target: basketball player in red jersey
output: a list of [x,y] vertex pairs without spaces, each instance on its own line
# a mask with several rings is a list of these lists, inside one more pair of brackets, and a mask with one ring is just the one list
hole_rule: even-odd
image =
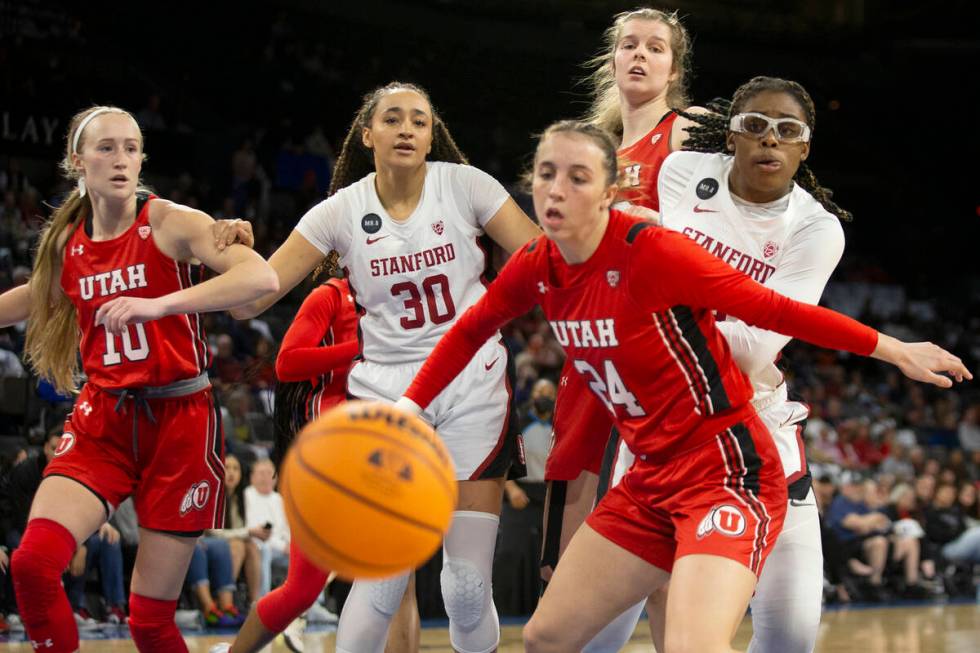
[[[348,393],[359,398],[394,402],[406,388],[440,336],[485,292],[486,257],[478,239],[485,235],[511,253],[541,232],[494,178],[468,164],[421,88],[394,82],[367,95],[346,137],[335,171],[329,198],[310,209],[269,262],[280,277],[280,291],[234,314],[243,317],[260,313],[310,273],[329,251],[336,250],[361,309],[362,356],[348,374]],[[453,458],[459,485],[459,501],[443,546],[444,560],[441,582],[453,648],[464,653],[484,653],[495,649],[499,641],[499,624],[492,598],[491,571],[505,476],[516,452],[517,436],[509,419],[510,389],[506,371],[508,356],[498,338],[489,336],[477,360],[433,406],[427,417],[435,423]],[[417,647],[412,621],[417,619],[410,572],[382,581],[356,581],[340,617],[336,650],[348,653],[381,653],[395,614],[403,615],[390,630],[401,651]],[[398,612],[404,596],[410,605]]]
[[[213,221],[203,213],[162,200],[137,188],[143,159],[143,137],[132,115],[115,107],[91,107],[71,120],[62,168],[79,185],[56,211],[42,235],[30,283],[0,295],[0,324],[7,325],[29,318],[26,350],[34,369],[64,392],[75,390],[78,348],[87,380],[67,421],[62,442],[35,497],[25,535],[12,560],[14,587],[27,633],[34,649],[58,653],[78,650],[78,632],[59,578],[79,543],[90,537],[126,497],[133,495],[142,533],[131,588],[129,627],[138,651],[159,653],[187,650],[173,620],[176,603],[197,536],[206,528],[220,527],[223,517],[223,449],[218,419],[206,372],[209,355],[198,312],[223,310],[248,302],[279,287],[274,271],[257,254],[239,244],[219,249],[212,231]],[[204,283],[194,283],[202,263],[220,274]]]
[[[690,106],[687,91],[692,50],[691,38],[675,12],[667,13],[649,7],[617,14],[604,36],[604,50],[586,64],[594,69],[588,80],[592,90],[592,104],[585,119],[621,139],[618,152],[622,173],[620,190],[615,207],[632,214],[656,220],[659,207],[656,181],[664,159],[683,145],[691,120],[676,113],[680,109],[693,116],[706,110]],[[599,466],[603,458],[603,446],[594,438],[595,450],[584,449],[576,433],[608,432],[608,414],[589,410],[589,404],[575,399],[588,389],[567,361],[562,373],[554,420],[554,443],[547,462],[548,492],[542,555],[542,578],[547,582],[562,552],[605,488],[600,486]],[[607,653],[622,648],[621,637],[613,624],[585,647],[584,653]],[[633,619],[625,615],[623,629],[633,629]]]
[[[346,399],[347,372],[360,347],[357,338],[357,311],[346,279],[332,278],[316,289],[306,298],[285,335],[276,361],[276,371],[279,382],[276,395],[276,463],[281,461],[296,434],[302,427]],[[284,584],[259,600],[228,650],[232,653],[255,653],[264,647],[316,601],[327,581],[328,575],[308,560],[293,541],[290,545],[288,574]],[[328,268],[335,269],[337,256],[333,252]]]
[[564,122],[547,129],[537,149],[533,172],[534,205],[545,233],[514,255],[484,296],[442,339],[397,405],[416,412],[427,405],[466,364],[487,334],[538,303],[596,399],[606,406],[638,460],[620,484],[609,492],[572,540],[524,634],[526,651],[578,651],[602,626],[673,576],[667,609],[666,649],[705,652],[731,651],[730,642],[785,515],[787,495],[782,467],[772,439],[750,405],[752,386],[735,365],[727,345],[715,325],[712,309],[824,346],[841,348],[896,364],[911,378],[950,388],[952,380],[936,372],[948,372],[958,380],[973,377],[959,359],[930,343],[905,344],[827,309],[795,302],[757,284],[677,233],[610,208],[618,190],[615,146],[604,131],[582,123]]

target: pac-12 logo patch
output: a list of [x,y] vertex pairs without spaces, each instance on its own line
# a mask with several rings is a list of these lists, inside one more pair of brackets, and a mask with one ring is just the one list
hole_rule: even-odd
[[697,539],[702,539],[714,531],[730,537],[737,537],[743,534],[746,528],[746,520],[740,509],[730,504],[724,504],[712,508],[700,522],[697,531]]
[[617,287],[620,280],[620,270],[607,270],[606,276],[608,285],[613,288]]
[[71,431],[65,431],[62,435],[61,439],[54,453],[55,457],[61,456],[71,450],[75,443],[76,437]]
[[769,241],[764,244],[763,250],[763,256],[767,259],[771,258],[777,254],[779,250],[779,246],[773,241]]
[[431,226],[433,230],[437,235],[442,235],[444,231],[444,221],[440,220],[431,224]]
[[382,221],[380,216],[374,213],[370,213],[362,216],[361,224],[363,231],[369,234],[377,233],[382,228]]
[[192,485],[185,495],[181,503],[180,510],[181,516],[185,515],[191,510],[203,510],[207,505],[211,489],[208,481],[202,481]]
[[704,178],[696,185],[696,194],[699,199],[706,200],[714,196],[719,191],[719,184],[717,180],[713,178]]
[[148,225],[143,225],[138,228],[138,234],[142,240],[146,240],[150,236],[151,232],[151,227]]

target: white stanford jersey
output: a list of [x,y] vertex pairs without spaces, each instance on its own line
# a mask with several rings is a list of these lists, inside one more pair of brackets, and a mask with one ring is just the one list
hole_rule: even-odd
[[[729,155],[675,152],[665,160],[658,179],[662,224],[667,227],[681,232],[732,266],[779,293],[802,302],[816,305],[843,252],[844,236],[839,221],[805,190],[795,184],[791,193],[770,204],[754,204],[733,196],[727,184],[734,160]],[[770,407],[786,402],[786,384],[775,363],[781,350],[792,338],[750,326],[729,316],[717,326],[728,341],[735,361],[751,380],[754,392],[753,403],[760,413]],[[787,477],[801,471],[801,455],[797,438],[781,437],[790,430],[783,429],[776,439]],[[802,404],[790,402],[782,408],[786,415],[785,424],[798,423],[807,417],[808,409]]]
[[493,178],[472,166],[441,162],[428,162],[423,191],[417,207],[408,219],[396,222],[387,214],[376,192],[374,172],[308,210],[295,229],[325,254],[337,249],[356,301],[362,311],[360,326],[363,354],[366,360],[382,363],[402,363],[423,360],[453,323],[486,292],[482,278],[487,266],[487,256],[477,241],[484,227],[509,197],[505,189]]

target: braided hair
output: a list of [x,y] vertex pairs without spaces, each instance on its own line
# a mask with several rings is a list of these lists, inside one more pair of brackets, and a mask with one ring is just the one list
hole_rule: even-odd
[[[808,125],[812,132],[815,126],[815,109],[813,101],[805,89],[797,82],[773,77],[757,76],[739,87],[731,100],[716,98],[705,105],[709,113],[689,113],[678,109],[678,114],[696,123],[686,130],[689,135],[683,147],[684,150],[708,153],[728,153],[726,140],[731,116],[738,114],[749,100],[760,93],[768,91],[786,93],[792,96],[803,110]],[[820,184],[816,177],[805,162],[801,161],[793,180],[808,192],[828,211],[843,221],[851,221],[854,215],[837,205],[832,199],[833,192]]]
[[[433,105],[427,91],[415,84],[393,81],[366,94],[345,137],[334,168],[328,196],[332,195],[376,170],[373,151],[364,145],[361,134],[363,129],[370,127],[377,107],[382,98],[390,93],[408,90],[423,96],[432,108],[432,145],[428,160],[467,164],[468,160],[455,141]],[[299,430],[306,424],[306,403],[313,386],[309,380],[298,382],[277,382],[275,393],[273,462],[278,466]],[[313,279],[344,276],[339,266],[339,254],[332,250],[313,272]]]

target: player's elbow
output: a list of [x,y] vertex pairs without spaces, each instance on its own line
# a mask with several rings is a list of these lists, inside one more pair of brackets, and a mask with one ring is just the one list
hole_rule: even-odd
[[278,276],[275,271],[267,264],[263,266],[262,274],[257,275],[255,281],[257,288],[263,295],[272,294],[278,294],[280,289],[280,284]]

